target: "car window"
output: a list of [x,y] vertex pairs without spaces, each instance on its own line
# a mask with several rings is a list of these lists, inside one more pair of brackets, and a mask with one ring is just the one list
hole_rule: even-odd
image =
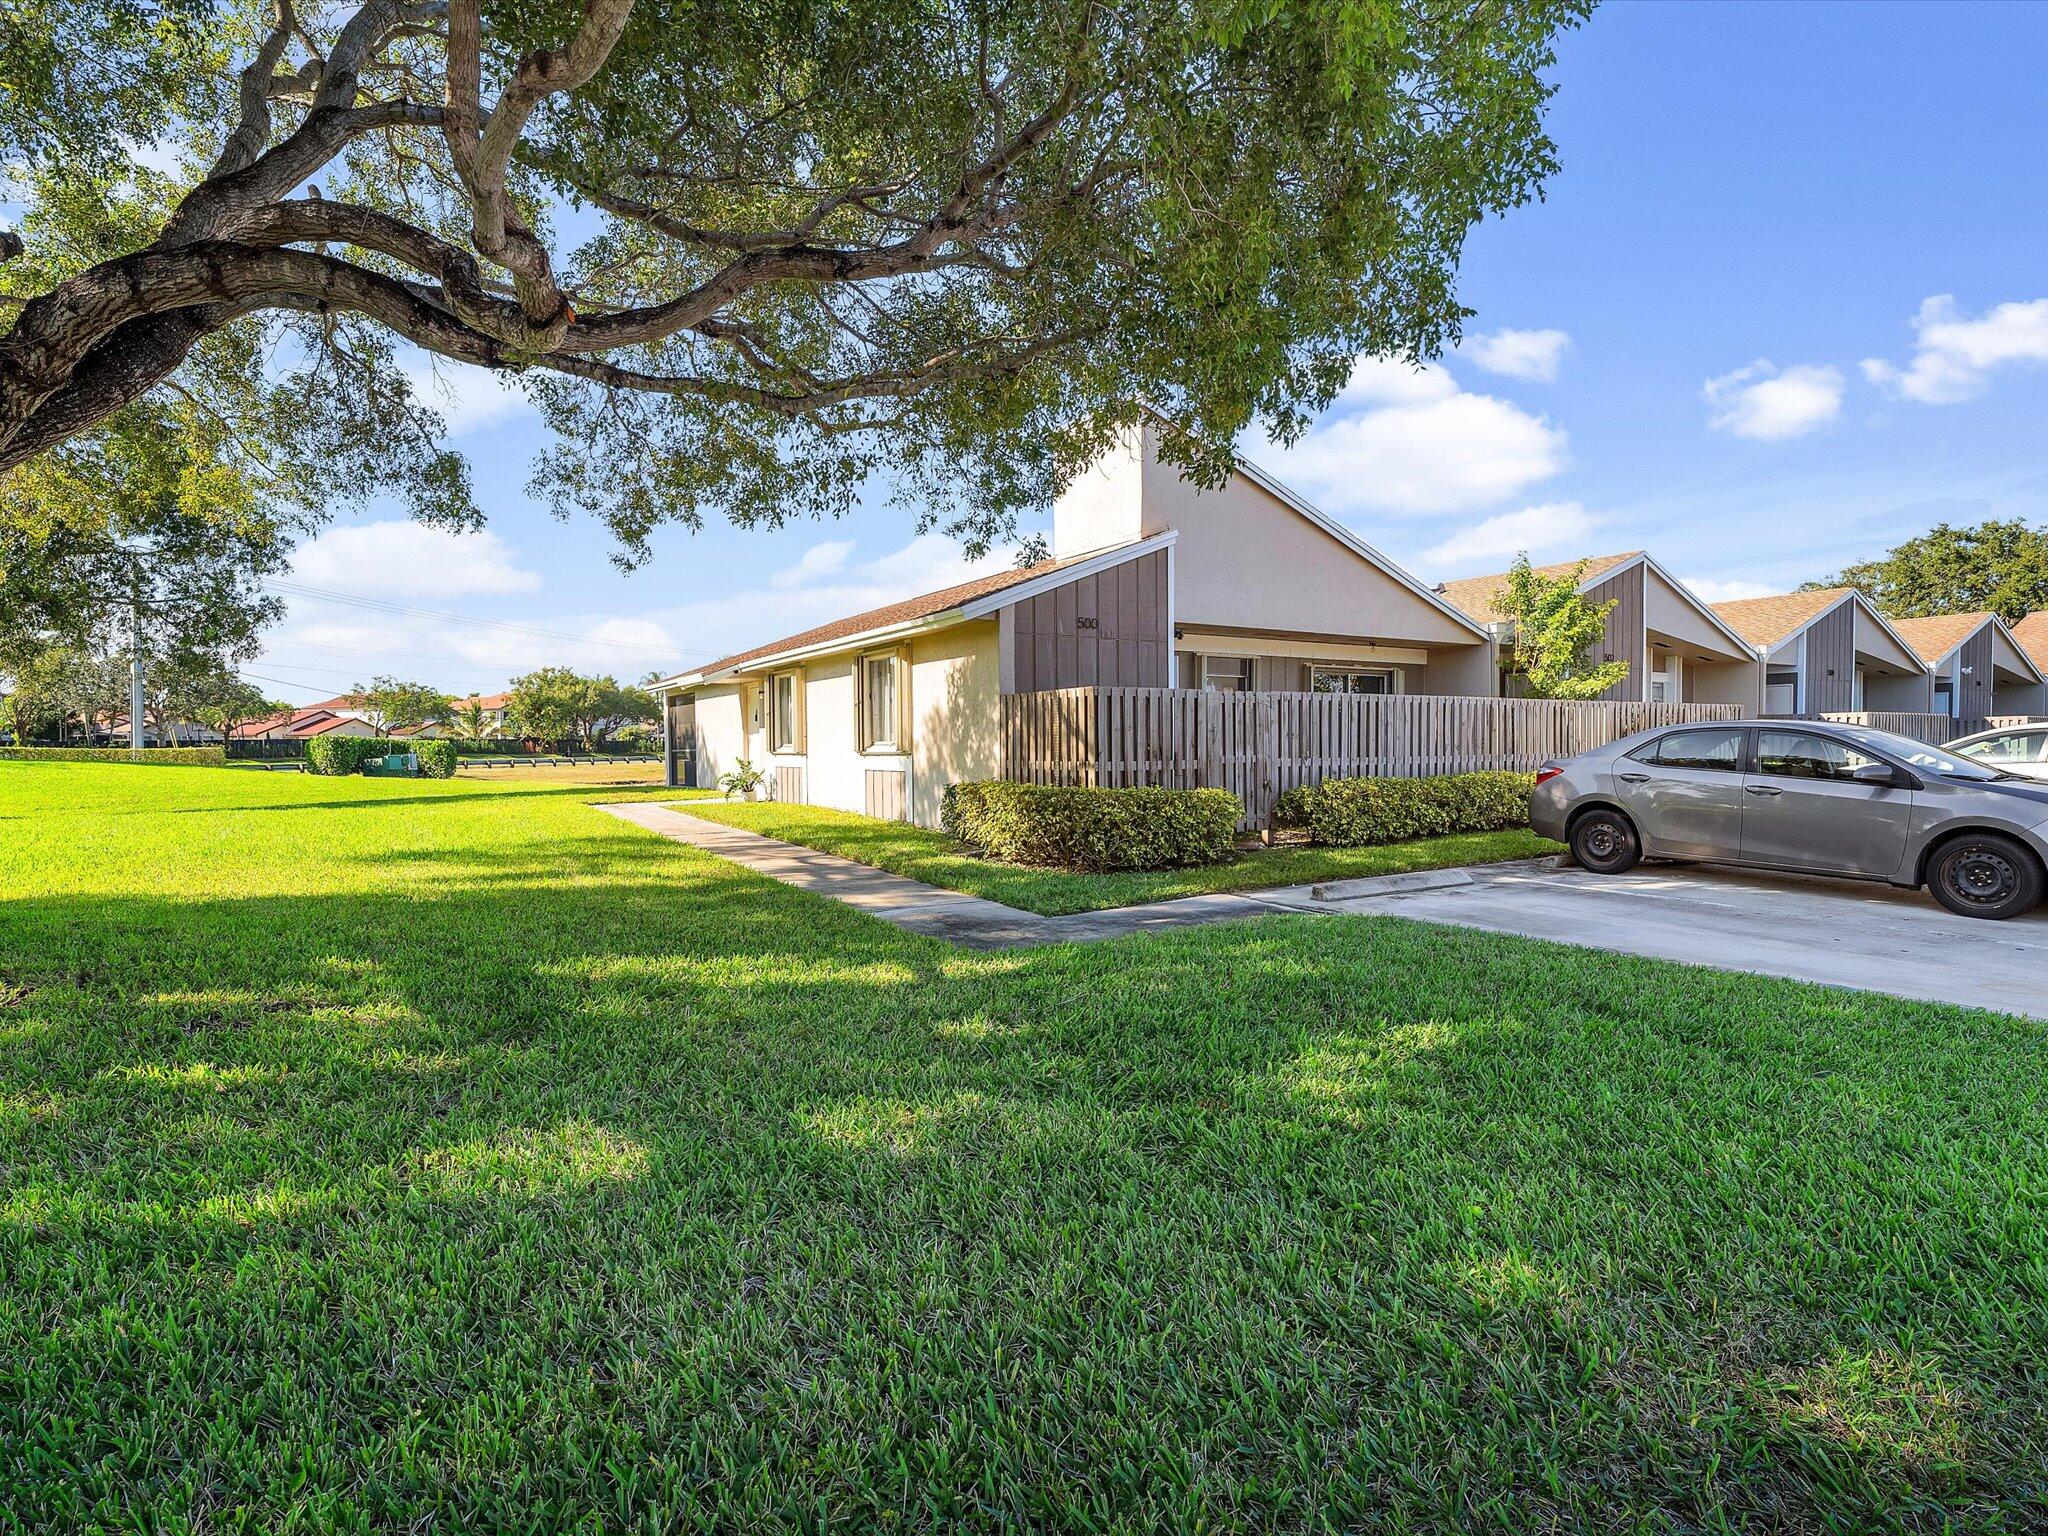
[[1995,764],[2037,764],[2048,760],[2048,732],[2016,731],[1985,739],[1956,749],[1959,755]]
[[1667,733],[1632,754],[1637,760],[1662,766],[1698,770],[1737,772],[1742,768],[1743,736],[1740,729],[1694,729]]
[[1759,732],[1758,754],[1760,771],[1773,776],[1833,780],[1851,778],[1857,768],[1880,761],[1834,738],[1811,733],[1787,731]]

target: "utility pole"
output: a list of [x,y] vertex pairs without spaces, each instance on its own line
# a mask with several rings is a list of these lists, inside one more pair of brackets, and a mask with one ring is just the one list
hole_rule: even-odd
[[144,667],[142,655],[142,639],[139,561],[136,561],[131,579],[131,646],[129,732],[131,749],[139,753],[144,747],[143,715],[144,707]]

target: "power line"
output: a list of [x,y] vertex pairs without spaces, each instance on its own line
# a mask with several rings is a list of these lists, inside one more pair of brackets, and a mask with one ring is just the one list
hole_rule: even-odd
[[670,657],[680,655],[707,656],[713,653],[701,651],[683,651],[678,648],[602,639],[532,626],[453,613],[336,591],[280,580],[266,579],[263,584],[272,590],[288,596],[299,596],[373,611],[421,617],[569,643],[633,650]]

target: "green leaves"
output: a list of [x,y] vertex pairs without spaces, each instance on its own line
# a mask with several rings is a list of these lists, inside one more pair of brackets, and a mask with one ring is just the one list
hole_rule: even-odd
[[1808,584],[1803,590],[1854,585],[1888,616],[1909,617],[1992,611],[2010,625],[2033,611],[2048,609],[2048,533],[2019,519],[1993,520],[1962,529],[1943,522],[1878,559],[1853,565],[1822,582]]
[[1514,625],[1512,660],[1530,698],[1595,699],[1624,680],[1630,667],[1626,659],[1592,663],[1591,653],[1604,643],[1606,618],[1616,603],[1594,604],[1578,591],[1585,571],[1584,562],[1567,574],[1550,578],[1532,570],[1526,553],[1518,556],[1501,591],[1494,598],[1494,607]]

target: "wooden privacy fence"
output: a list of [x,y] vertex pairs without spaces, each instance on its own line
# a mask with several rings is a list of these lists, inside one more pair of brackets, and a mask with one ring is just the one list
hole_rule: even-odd
[[2026,715],[2003,715],[1958,718],[1940,714],[1864,711],[1828,714],[1818,717],[1833,722],[1859,725],[1904,736],[1936,746],[1988,729],[2033,723],[2041,717]]
[[1742,718],[1740,706],[1528,700],[1418,695],[1338,695],[1303,693],[1234,693],[1198,689],[1078,687],[1002,697],[1003,776],[1045,784],[1228,788],[1245,803],[1247,827],[1265,826],[1278,797],[1290,788],[1341,776],[1409,777],[1493,769],[1531,771],[1547,759],[1596,747],[1636,731],[1663,725]]

